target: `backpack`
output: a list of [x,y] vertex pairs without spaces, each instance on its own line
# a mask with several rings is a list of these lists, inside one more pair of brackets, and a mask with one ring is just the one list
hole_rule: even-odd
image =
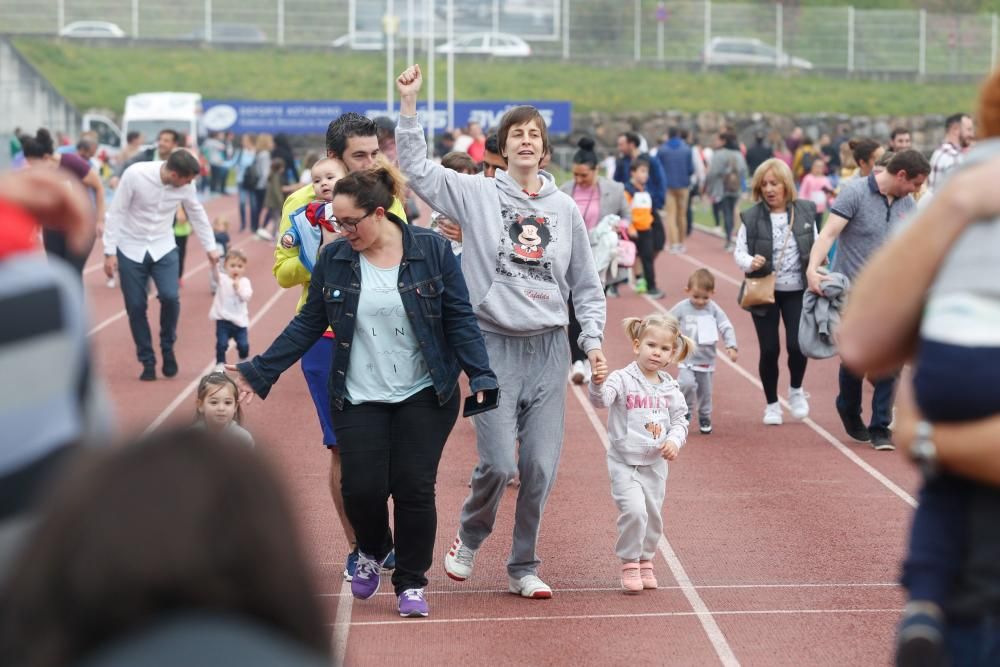
[[735,157],[730,157],[728,163],[727,167],[722,179],[724,192],[728,194],[740,193],[742,188],[737,162]]
[[256,161],[247,166],[244,172],[240,183],[240,187],[245,190],[250,191],[256,190],[259,179],[256,167]]

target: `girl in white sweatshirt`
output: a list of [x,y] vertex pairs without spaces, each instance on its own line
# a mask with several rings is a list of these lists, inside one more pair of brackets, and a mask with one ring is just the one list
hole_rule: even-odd
[[607,459],[613,497],[619,509],[616,552],[622,563],[621,583],[624,591],[631,594],[658,587],[651,562],[663,531],[662,512],[667,476],[667,461],[674,460],[685,443],[688,430],[687,405],[677,382],[664,370],[667,365],[681,361],[695,348],[693,341],[681,334],[679,322],[675,316],[654,314],[642,319],[633,317],[624,319],[625,330],[632,342],[636,360],[624,368],[613,372],[602,382],[607,369],[597,369],[589,388],[590,399],[596,406],[609,408],[608,431],[610,445]]

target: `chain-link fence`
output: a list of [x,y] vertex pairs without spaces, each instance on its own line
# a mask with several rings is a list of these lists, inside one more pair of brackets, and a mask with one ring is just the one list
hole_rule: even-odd
[[456,37],[475,32],[515,34],[530,43],[533,55],[587,62],[647,62],[690,66],[737,65],[847,72],[950,76],[986,74],[997,59],[998,23],[996,14],[940,14],[917,10],[862,10],[848,6],[824,7],[753,3],[689,2],[660,2],[653,0],[350,0],[139,0],[0,0],[0,31],[10,33],[58,34],[77,21],[113,22],[128,38],[274,44],[382,50],[387,26],[394,32],[396,49],[425,48],[432,32],[437,45],[445,39],[450,5]]

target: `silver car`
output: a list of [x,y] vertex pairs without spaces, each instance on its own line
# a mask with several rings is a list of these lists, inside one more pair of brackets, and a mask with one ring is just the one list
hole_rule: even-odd
[[63,37],[88,38],[111,38],[115,39],[122,38],[126,36],[125,32],[117,25],[113,23],[105,21],[75,21],[66,25],[59,31],[59,35]]
[[702,57],[704,64],[711,66],[725,66],[729,65],[744,66],[765,66],[774,67],[778,66],[809,70],[813,69],[813,65],[810,61],[800,58],[790,56],[755,38],[715,37],[710,42],[707,52],[703,52]]

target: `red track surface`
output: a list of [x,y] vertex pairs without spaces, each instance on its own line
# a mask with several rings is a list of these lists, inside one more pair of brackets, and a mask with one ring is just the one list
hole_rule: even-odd
[[[439,530],[428,592],[430,619],[399,619],[388,580],[379,595],[367,602],[354,602],[340,577],[347,548],[327,491],[328,454],[321,446],[314,410],[298,368],[288,371],[266,402],[256,400],[247,408],[247,424],[288,485],[329,618],[334,654],[348,665],[492,663],[506,665],[878,665],[890,662],[892,636],[903,598],[895,583],[918,476],[898,454],[877,453],[866,445],[848,444],[834,410],[837,361],[810,362],[804,387],[811,393],[812,419],[773,427],[760,424],[765,400],[756,382],[757,347],[750,316],[735,305],[737,270],[717,239],[702,233],[689,240],[687,256],[660,255],[657,280],[669,296],[658,305],[668,308],[682,298],[687,276],[702,261],[717,274],[716,299],[735,323],[741,355],[736,365],[720,360],[716,371],[714,433],[708,437],[693,433],[670,472],[665,513],[666,536],[654,561],[662,589],[631,597],[620,594],[614,545],[616,511],[610,496],[602,442],[605,415],[592,413],[582,391],[569,392],[563,463],[544,518],[539,552],[544,559],[540,574],[556,590],[552,601],[529,601],[507,594],[505,566],[516,490],[509,490],[494,533],[478,554],[473,578],[462,584],[447,579],[439,563],[455,534],[457,517],[475,458],[474,432],[468,421],[460,420],[445,450],[438,482]],[[125,432],[136,432],[163,421],[188,421],[193,411],[193,383],[214,363],[214,327],[207,317],[210,301],[204,255],[195,238],[190,239],[177,348],[181,372],[175,379],[142,384],[126,319],[120,290],[106,288],[100,269],[85,275],[98,362]],[[251,307],[251,351],[261,352],[291,318],[299,291],[280,291],[271,274],[272,245],[234,234],[247,253],[255,294]],[[651,313],[657,304],[624,290],[622,298],[609,300],[605,348],[614,369],[631,362],[630,347],[618,325],[623,317]],[[210,214],[226,211],[235,220],[232,197],[210,202]],[[151,299],[150,318],[156,341],[158,305]],[[782,395],[787,394],[787,373],[782,366]]]

